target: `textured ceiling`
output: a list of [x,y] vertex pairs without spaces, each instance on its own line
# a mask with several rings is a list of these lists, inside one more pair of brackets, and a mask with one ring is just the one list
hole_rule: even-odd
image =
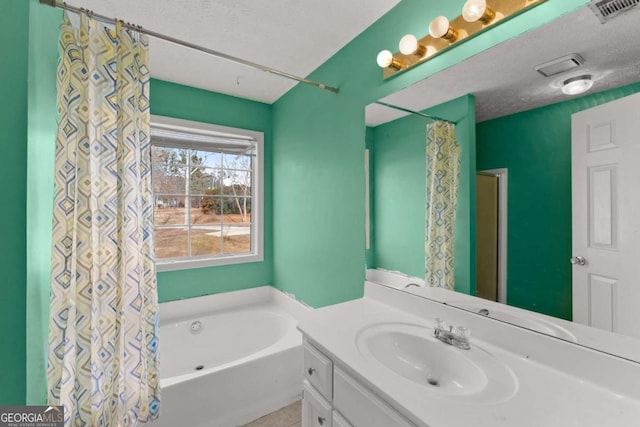
[[[562,101],[569,99],[560,90],[563,81],[573,76],[585,74],[593,74],[594,85],[589,94],[640,81],[640,7],[603,25],[586,6],[546,25],[514,39],[504,42],[392,95],[381,100],[416,111],[431,107],[469,93],[476,96],[476,118],[478,122]],[[535,71],[535,66],[572,53],[579,53],[585,60],[583,66],[547,79]],[[366,108],[366,121],[368,126],[376,126],[408,114],[373,104]]]
[[[90,9],[97,13],[127,21],[161,33],[224,53],[303,77],[309,74],[399,2],[399,0],[186,0],[70,0],[69,4]],[[250,99],[272,103],[294,86],[295,82],[223,60],[166,42],[150,38],[150,56],[152,77]],[[330,85],[336,82],[321,82]]]

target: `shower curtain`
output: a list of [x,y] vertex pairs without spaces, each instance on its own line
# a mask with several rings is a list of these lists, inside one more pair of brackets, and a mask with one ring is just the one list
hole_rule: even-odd
[[157,417],[159,408],[158,342],[158,304],[153,243],[149,121],[149,97],[148,42],[144,36],[116,25],[115,29],[106,27],[81,13],[79,28],[74,28],[66,14],[61,27],[60,54],[57,75],[59,120],[55,151],[55,186],[48,364],[48,404],[64,406],[65,426],[134,426]]
[[454,290],[454,237],[459,179],[460,155],[460,148],[455,138],[455,125],[444,121],[437,121],[427,126],[426,186],[425,279],[427,286],[444,288]]

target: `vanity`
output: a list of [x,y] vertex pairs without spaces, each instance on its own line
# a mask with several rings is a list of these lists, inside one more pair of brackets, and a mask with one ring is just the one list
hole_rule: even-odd
[[[640,422],[640,364],[626,359],[590,349],[558,338],[519,327],[377,283],[366,282],[364,298],[316,310],[297,326],[304,336],[303,426],[335,427],[486,426],[581,426],[637,426]],[[471,334],[467,351],[434,338],[434,319],[446,322],[454,333],[459,326],[464,335]]]

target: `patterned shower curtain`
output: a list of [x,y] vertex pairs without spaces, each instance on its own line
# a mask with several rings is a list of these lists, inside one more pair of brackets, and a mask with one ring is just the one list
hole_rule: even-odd
[[426,188],[426,229],[425,252],[425,279],[427,286],[444,288],[454,290],[454,235],[459,182],[460,148],[455,138],[455,125],[448,122],[438,121],[427,125]]
[[73,26],[66,15],[61,27],[60,56],[57,72],[59,122],[55,152],[55,198],[53,226],[52,277],[48,366],[48,404],[64,405],[65,426],[134,426],[157,417],[159,408],[158,343],[158,305],[153,244],[149,119],[149,97],[148,42],[144,36],[118,26],[113,30],[81,14],[79,29]]

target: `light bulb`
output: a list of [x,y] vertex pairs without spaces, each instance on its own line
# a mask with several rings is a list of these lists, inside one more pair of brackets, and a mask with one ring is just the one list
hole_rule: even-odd
[[382,68],[391,68],[396,70],[400,70],[406,66],[402,62],[395,58],[391,52],[387,50],[382,50],[384,51],[380,51],[377,57],[377,64]]
[[429,33],[432,37],[437,38],[441,38],[446,35],[450,28],[449,21],[445,16],[438,16],[432,20],[429,26]]
[[427,55],[428,49],[426,46],[419,44],[418,39],[413,35],[410,34],[403,36],[399,43],[399,49],[401,53],[405,55],[409,55],[413,54],[419,57],[424,57],[426,53]]
[[468,22],[474,22],[480,19],[484,15],[486,8],[486,0],[468,0],[463,7],[462,14],[464,19]]
[[562,92],[567,95],[577,95],[586,92],[593,86],[593,82],[590,75],[583,75],[581,76],[573,77],[564,81],[563,83]]
[[413,34],[408,34],[402,37],[399,43],[399,49],[402,54],[407,55],[413,54],[417,51],[419,47],[417,38]]
[[377,56],[377,62],[378,66],[382,68],[386,68],[390,66],[393,62],[393,54],[388,50],[381,50]]
[[458,37],[458,33],[455,29],[451,27],[448,19],[444,16],[438,16],[432,20],[429,26],[429,34],[434,38],[443,38],[451,43],[455,42]]
[[487,7],[486,0],[469,0],[463,5],[462,15],[464,20],[468,22],[475,22],[479,20],[485,24],[491,22],[495,16],[495,12],[491,9]]

